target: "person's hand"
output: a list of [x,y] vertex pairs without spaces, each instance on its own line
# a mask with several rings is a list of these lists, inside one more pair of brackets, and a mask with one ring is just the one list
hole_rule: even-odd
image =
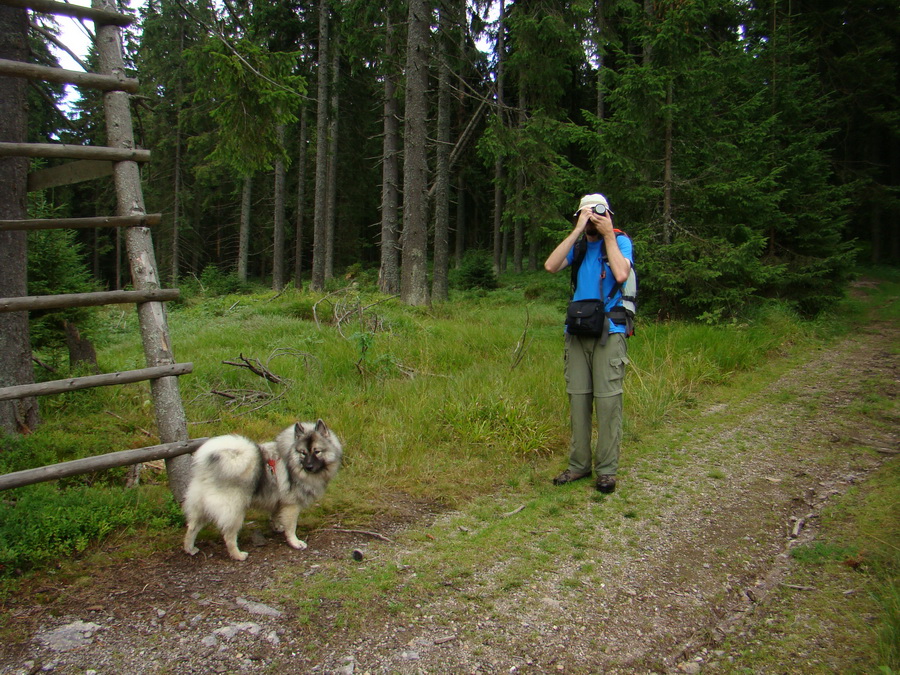
[[600,236],[605,238],[606,237],[614,235],[614,230],[611,218],[609,217],[608,212],[601,215],[596,214],[591,211],[590,214],[590,220],[595,226]]
[[594,215],[590,208],[585,208],[579,212],[574,231],[580,235],[585,229],[592,216]]

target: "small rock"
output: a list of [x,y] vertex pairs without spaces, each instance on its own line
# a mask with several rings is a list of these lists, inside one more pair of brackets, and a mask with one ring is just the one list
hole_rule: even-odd
[[364,557],[364,554],[362,550],[358,549],[354,549],[352,552],[352,556],[353,560],[358,561],[362,561]]
[[244,599],[244,598],[239,597],[235,600],[237,604],[251,613],[254,614],[279,618],[283,615],[283,612],[277,609],[261,603]]
[[687,675],[699,675],[701,672],[701,664],[694,662],[686,662],[678,665],[678,669]]
[[217,629],[213,631],[214,636],[222,637],[227,640],[234,638],[239,632],[247,632],[253,635],[258,635],[262,629],[258,624],[250,622],[243,622],[245,623],[232,624]]
[[95,623],[86,623],[79,620],[63,626],[38,636],[38,639],[53,651],[64,652],[79,648],[91,643],[94,632],[103,627]]

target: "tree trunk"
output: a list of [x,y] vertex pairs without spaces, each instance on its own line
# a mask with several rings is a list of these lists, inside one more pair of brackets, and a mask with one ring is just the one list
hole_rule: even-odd
[[[177,89],[176,110],[174,171],[173,200],[173,217],[171,251],[171,281],[173,286],[177,285],[179,276],[180,256],[180,229],[182,152],[181,154],[182,134],[182,102],[184,97],[183,90],[183,76],[179,74]],[[180,23],[180,54],[184,53],[184,24]]]
[[603,44],[605,28],[604,4],[603,0],[598,0],[595,5],[596,47],[597,70],[596,83],[596,115],[599,121],[603,119],[605,112],[605,101],[603,88],[605,72],[604,63],[605,49]]
[[334,274],[334,246],[337,215],[336,211],[337,195],[337,181],[338,165],[337,158],[339,122],[339,96],[338,92],[340,53],[339,37],[335,35],[331,41],[331,96],[329,112],[327,195],[325,279],[331,279]]
[[240,225],[239,226],[239,242],[237,271],[238,277],[241,281],[246,281],[248,276],[249,244],[252,191],[252,176],[248,175],[243,178]]
[[499,268],[497,274],[505,274],[507,267],[507,263],[509,255],[509,229],[503,229],[500,234],[501,238],[501,252]]
[[410,305],[425,305],[429,303],[427,279],[427,181],[428,177],[427,154],[427,99],[430,14],[425,0],[410,0],[409,7],[406,69],[407,83],[406,90],[404,176],[404,196],[402,249],[401,300]]
[[[0,387],[34,383],[28,317],[28,312],[0,313]],[[0,297],[17,297],[27,295],[27,233],[23,231],[0,231]],[[0,76],[0,142],[22,143],[27,140],[26,95],[26,79]],[[28,158],[5,157],[0,159],[0,219],[26,219],[26,193]],[[0,5],[0,58],[25,62],[28,58],[28,45],[27,41],[28,19],[26,10]],[[0,402],[0,430],[10,434],[27,433],[39,424],[37,400],[34,397]]]
[[81,335],[80,331],[76,325],[64,320],[64,327],[69,358],[69,363],[72,368],[86,367],[95,373],[99,374],[101,372],[98,366],[96,351],[91,341]]
[[671,80],[667,83],[666,94],[666,105],[664,153],[663,200],[663,242],[667,244],[671,243],[671,227],[673,216],[672,208],[673,200],[673,177],[672,173],[673,153],[673,116],[671,112],[673,101],[673,84]]
[[121,228],[116,228],[115,235],[115,290],[121,290],[123,286],[122,257],[122,243],[124,236]]
[[295,231],[294,274],[293,272],[294,285],[297,290],[303,288],[301,279],[302,271],[303,238],[302,233],[304,221],[306,196],[306,160],[308,141],[307,110],[305,104],[300,111],[300,124],[299,149],[297,163],[298,184],[297,193],[297,202]]
[[[179,390],[177,377],[166,377],[151,381],[151,390],[159,436],[163,443],[187,440],[187,425]],[[146,362],[149,367],[174,364],[164,305],[158,301],[138,304],[138,313]],[[133,286],[138,290],[159,288],[158,272],[149,227],[129,227],[125,233]],[[131,119],[129,94],[119,91],[104,93],[104,105],[107,127],[107,146],[118,148],[131,148],[135,146]],[[138,165],[133,161],[118,161],[114,165],[118,215],[146,215]],[[122,76],[126,72],[123,60],[121,29],[111,25],[99,25],[96,37],[98,58],[102,74]],[[166,465],[170,488],[179,502],[183,499],[190,475],[190,455],[168,459]],[[113,11],[117,8],[111,0],[93,0],[92,7]]]
[[[514,211],[515,215],[513,239],[513,269],[516,274],[520,274],[523,270],[523,264],[526,221],[520,209],[520,205],[524,202],[525,194],[525,171],[521,168],[516,174],[516,192],[518,204]],[[524,94],[520,94],[518,121],[520,131],[525,132],[526,116],[526,100]]]
[[[505,255],[503,249],[502,224],[502,217],[504,205],[503,194],[503,165],[499,159],[495,162],[494,171],[493,239],[493,264],[495,273],[499,274],[503,271]],[[502,121],[505,115],[504,106],[505,50],[505,10],[506,0],[500,0],[498,20],[497,43],[496,102],[498,120]]]
[[317,118],[315,191],[313,253],[311,289],[315,291],[323,291],[325,284],[327,233],[327,182],[328,148],[327,138],[328,124],[328,56],[329,4],[327,0],[319,0],[319,38],[317,68],[318,85],[317,90]]
[[652,26],[654,22],[654,0],[643,0],[643,7],[647,25],[647,29],[646,34],[649,38],[645,40],[642,52],[642,64],[650,67],[652,58],[652,39],[649,37],[652,33]]
[[380,254],[379,287],[382,293],[394,295],[399,292],[400,284],[398,238],[399,180],[399,104],[397,98],[397,76],[393,66],[397,38],[396,29],[389,17],[386,29],[386,39],[384,65],[383,145]]
[[458,173],[458,179],[456,192],[457,196],[456,219],[455,244],[455,266],[459,265],[465,252],[465,243],[467,226],[466,199],[466,184],[464,170],[461,168]]
[[[273,276],[272,285],[274,290],[281,291],[285,284],[284,264],[285,254],[285,167],[283,157],[279,155],[276,159],[275,164],[273,236]],[[281,146],[284,147],[284,126],[279,124],[277,132]]]
[[451,11],[446,5],[440,8],[439,55],[437,139],[435,177],[435,210],[432,300],[445,301],[449,296],[449,225],[450,203],[450,148],[451,144],[450,111],[451,100],[450,93],[450,71],[449,56],[447,47],[453,26]]

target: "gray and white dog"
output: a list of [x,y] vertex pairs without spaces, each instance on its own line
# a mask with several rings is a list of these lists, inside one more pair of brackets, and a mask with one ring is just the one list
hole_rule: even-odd
[[295,535],[299,513],[322,496],[328,484],[338,471],[343,453],[339,439],[320,418],[316,423],[298,422],[280,433],[273,442],[258,444],[240,435],[227,435],[210,438],[195,451],[192,463],[192,473],[183,506],[187,524],[183,550],[193,556],[200,550],[195,546],[196,536],[205,525],[213,522],[222,533],[229,555],[236,560],[245,560],[249,555],[238,548],[237,537],[249,508],[259,508],[271,512],[273,530],[285,533],[288,544],[299,551],[308,546]]

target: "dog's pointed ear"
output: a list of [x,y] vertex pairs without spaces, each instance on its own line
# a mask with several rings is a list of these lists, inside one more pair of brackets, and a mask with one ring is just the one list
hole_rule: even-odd
[[306,432],[300,422],[296,422],[294,426],[294,432],[295,438],[300,438],[304,436]]
[[321,418],[317,421],[315,429],[318,434],[323,435],[329,435],[329,429]]

